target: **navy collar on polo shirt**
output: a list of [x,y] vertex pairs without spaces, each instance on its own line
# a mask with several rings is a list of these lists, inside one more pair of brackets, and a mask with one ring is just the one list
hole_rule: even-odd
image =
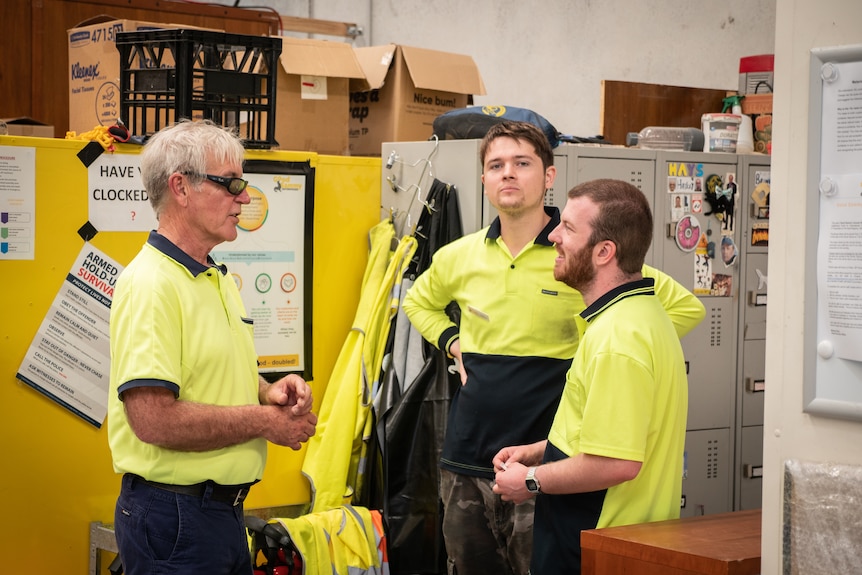
[[[545,213],[550,216],[550,220],[536,238],[533,243],[540,245],[551,246],[554,244],[547,238],[551,232],[560,222],[560,213],[558,208],[553,206],[544,206]],[[491,224],[486,235],[486,240],[495,240],[499,238],[501,234],[501,224],[498,216]]]
[[227,268],[224,264],[220,265],[215,263],[211,256],[207,255],[207,260],[210,265],[206,266],[198,262],[165,237],[153,229],[149,234],[147,243],[187,268],[191,274],[195,277],[213,267],[217,268],[225,276],[227,272]]

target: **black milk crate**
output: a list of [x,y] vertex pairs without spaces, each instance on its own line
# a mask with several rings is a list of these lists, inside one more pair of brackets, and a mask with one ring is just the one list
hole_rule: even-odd
[[116,46],[120,53],[120,117],[133,135],[149,135],[182,119],[208,119],[220,125],[237,129],[247,148],[268,148],[278,145],[275,139],[276,113],[276,85],[282,39],[263,36],[244,35],[192,29],[165,29],[117,33]]

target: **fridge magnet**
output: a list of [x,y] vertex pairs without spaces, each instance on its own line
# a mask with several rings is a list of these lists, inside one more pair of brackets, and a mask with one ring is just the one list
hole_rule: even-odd
[[695,182],[694,178],[688,177],[677,177],[676,188],[676,192],[681,193],[691,193],[695,192]]
[[737,247],[732,237],[726,235],[721,238],[721,257],[726,267],[730,267],[736,264],[738,253]]
[[769,236],[769,223],[767,219],[766,221],[755,222],[752,224],[751,239],[751,246],[759,246],[763,247],[768,246]]
[[694,282],[693,293],[696,295],[711,295],[712,291],[712,269],[711,260],[707,255],[705,251],[698,250],[695,255],[694,264]]
[[690,252],[694,250],[697,245],[701,235],[701,227],[696,217],[690,214],[684,216],[677,222],[675,234],[675,238],[678,248],[685,252]]
[[690,196],[687,194],[673,194],[671,201],[671,221],[677,222],[690,211]]
[[712,286],[711,295],[721,297],[730,297],[732,290],[732,275],[726,274],[714,274],[712,278]]

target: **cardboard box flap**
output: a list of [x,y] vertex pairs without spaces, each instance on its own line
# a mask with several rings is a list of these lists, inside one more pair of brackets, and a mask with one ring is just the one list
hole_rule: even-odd
[[343,78],[364,79],[365,75],[353,49],[349,44],[330,41],[283,37],[280,61],[283,68],[288,74],[321,76]]
[[110,21],[118,20],[118,18],[107,14],[100,14],[95,16],[88,18],[82,21],[75,25],[72,29],[77,28],[89,26],[95,24],[102,23]]
[[371,90],[380,89],[383,85],[398,46],[391,44],[387,45],[355,48],[354,51],[366,78],[367,88]]
[[413,47],[400,46],[415,87],[469,95],[486,95],[485,87],[474,60],[470,56]]
[[0,135],[27,136],[50,138],[54,138],[54,127],[43,123],[30,117],[21,116],[19,117],[0,119]]
[[48,126],[47,124],[26,116],[18,116],[20,117],[9,118],[5,118],[0,121],[4,122],[8,125],[44,126]]

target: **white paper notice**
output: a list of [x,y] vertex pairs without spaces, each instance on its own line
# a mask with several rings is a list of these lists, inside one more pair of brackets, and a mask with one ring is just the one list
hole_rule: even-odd
[[106,415],[110,372],[109,317],[115,283],[122,266],[88,243],[83,247],[35,336],[16,376],[19,379],[97,427],[101,427]]
[[35,148],[29,147],[0,146],[0,260],[34,260],[35,254]]
[[820,337],[830,342],[836,357],[862,362],[862,62],[829,65],[828,79],[824,76],[821,144],[820,221],[818,244],[818,317]]
[[833,80],[823,82],[823,100],[821,150],[821,175],[830,176],[862,172],[860,164],[862,160],[862,61],[842,64],[831,64],[838,72]]
[[102,155],[88,167],[88,194],[89,222],[99,231],[149,231],[157,228],[158,224],[140,175],[140,155],[124,154],[102,154]]

